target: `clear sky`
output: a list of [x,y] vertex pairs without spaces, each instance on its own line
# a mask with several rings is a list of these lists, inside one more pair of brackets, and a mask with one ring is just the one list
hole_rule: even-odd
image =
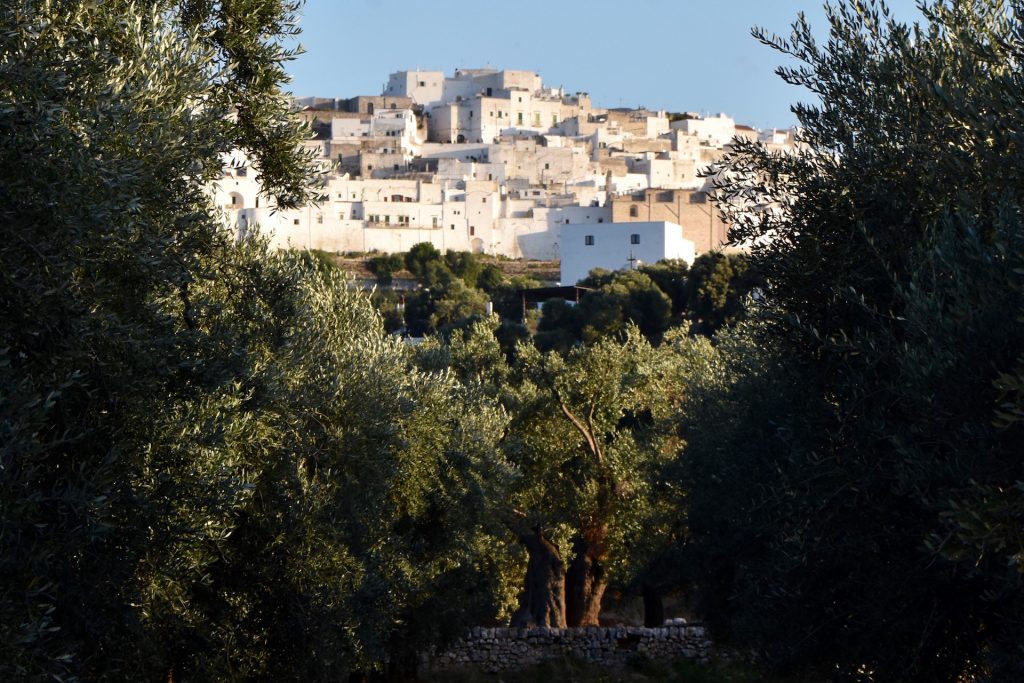
[[[546,86],[588,92],[597,107],[631,107],[730,114],[739,122],[758,127],[786,127],[795,123],[790,104],[811,99],[806,92],[785,84],[773,72],[786,58],[752,38],[749,30],[756,25],[788,37],[791,23],[803,10],[820,40],[828,35],[821,2],[790,0],[604,0],[499,2],[492,0],[307,0],[303,11],[301,43],[307,52],[289,65],[292,92],[299,96],[347,97],[380,94],[390,72],[420,68],[451,73],[457,68],[504,68],[539,72]],[[895,17],[909,22],[919,17],[915,0],[889,0]]]

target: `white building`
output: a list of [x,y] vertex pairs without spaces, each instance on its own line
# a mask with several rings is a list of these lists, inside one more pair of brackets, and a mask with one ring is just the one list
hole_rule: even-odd
[[[225,175],[213,193],[228,222],[244,232],[258,223],[274,245],[342,252],[404,252],[417,242],[429,242],[438,247],[524,258],[563,259],[563,280],[569,285],[593,267],[620,268],[666,258],[693,258],[694,246],[674,223],[612,223],[623,193],[692,190],[702,185],[699,173],[720,158],[734,134],[757,135],[724,115],[671,122],[663,111],[592,108],[587,93],[568,95],[560,88],[546,88],[534,72],[487,69],[459,69],[453,75],[416,69],[391,74],[381,96],[364,96],[347,100],[308,98],[303,101],[318,110],[300,113],[314,125],[319,137],[307,143],[328,175],[320,202],[296,209],[278,211],[260,191],[256,172],[241,155],[225,160]],[[761,134],[769,146],[791,144],[792,135],[782,130]],[[688,223],[671,215],[628,215],[641,221],[659,218]]]
[[585,278],[592,269],[624,270],[636,267],[643,263],[653,263],[665,259],[683,259],[692,264],[695,258],[695,247],[693,242],[684,238],[682,228],[677,224],[664,221],[657,222],[566,224],[561,226],[561,238],[559,248],[561,259],[561,281],[563,285],[572,285]]
[[714,147],[721,147],[730,143],[732,139],[736,134],[736,125],[734,120],[725,114],[721,113],[715,116],[696,119],[690,118],[672,122],[671,128],[696,137],[701,143]]

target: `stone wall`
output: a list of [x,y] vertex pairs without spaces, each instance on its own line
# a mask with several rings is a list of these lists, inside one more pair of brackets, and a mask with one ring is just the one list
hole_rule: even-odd
[[702,624],[688,624],[651,628],[637,627],[537,628],[476,628],[447,651],[432,658],[427,664],[430,669],[448,669],[474,665],[489,673],[527,667],[543,660],[569,657],[606,666],[623,666],[632,658],[643,655],[652,659],[673,659],[684,658],[704,663],[710,654],[711,643]]

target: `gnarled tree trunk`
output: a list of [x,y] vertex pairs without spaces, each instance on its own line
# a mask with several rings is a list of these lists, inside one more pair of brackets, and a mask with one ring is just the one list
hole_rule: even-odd
[[510,621],[513,627],[545,626],[562,628],[566,627],[565,595],[565,573],[564,564],[557,549],[543,534],[539,527],[535,527],[531,533],[519,534],[519,540],[526,549],[529,557],[523,592],[520,596],[520,605]]
[[603,531],[575,537],[573,541],[574,556],[569,568],[566,579],[566,609],[568,626],[573,627],[599,625],[601,602],[607,585],[604,568],[602,562],[605,556]]

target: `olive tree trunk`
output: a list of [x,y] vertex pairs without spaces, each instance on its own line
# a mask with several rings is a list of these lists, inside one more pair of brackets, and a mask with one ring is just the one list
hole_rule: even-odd
[[576,536],[573,541],[573,550],[574,556],[569,568],[566,579],[566,601],[567,623],[569,627],[594,626],[599,625],[601,602],[607,585],[604,567],[602,561],[604,556],[603,543],[588,540],[582,536]]
[[545,626],[562,628],[566,627],[565,590],[565,572],[564,565],[557,548],[545,537],[540,529],[535,527],[532,532],[519,535],[519,541],[526,548],[529,558],[523,591],[520,595],[519,607],[511,619],[511,625],[515,627]]

